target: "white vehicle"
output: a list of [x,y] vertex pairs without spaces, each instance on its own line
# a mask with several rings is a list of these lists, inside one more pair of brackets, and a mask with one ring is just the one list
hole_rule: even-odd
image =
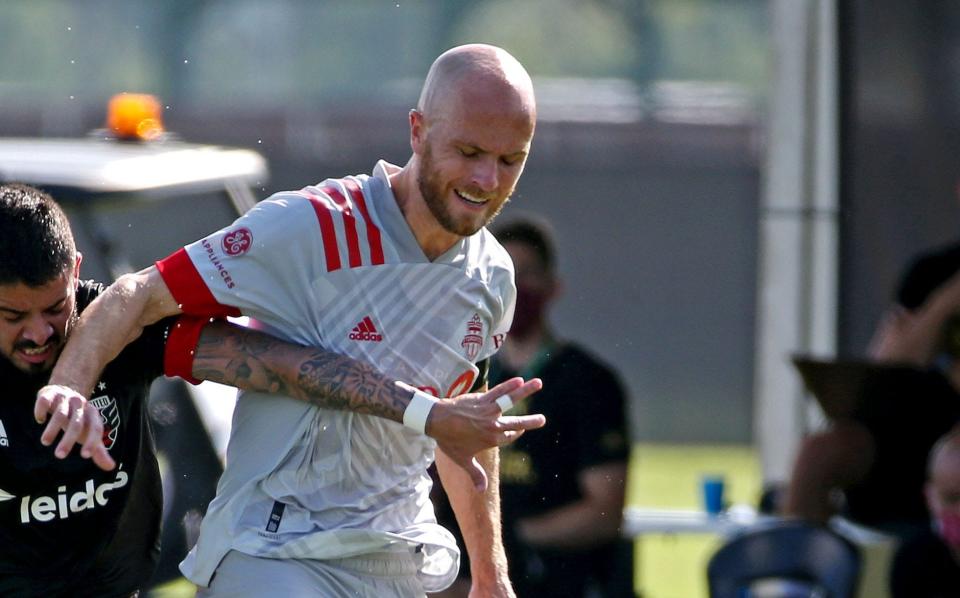
[[268,171],[265,159],[254,150],[184,142],[162,128],[159,103],[151,96],[121,93],[109,102],[106,128],[94,131],[84,138],[0,138],[0,181],[28,183],[50,192],[64,207],[71,219],[78,245],[85,256],[83,275],[105,281],[134,267],[142,267],[172,250],[226,224],[251,207],[266,181]]
[[[51,193],[68,214],[82,258],[81,277],[108,283],[123,273],[138,270],[190,242],[229,223],[252,206],[263,192],[268,172],[266,160],[254,150],[184,142],[162,128],[159,103],[151,96],[124,93],[111,99],[105,127],[82,138],[0,138],[0,182],[27,183]],[[177,380],[157,380],[150,395],[150,411],[164,486],[163,548],[155,581],[160,583],[180,577],[176,566],[193,542],[199,519],[213,495],[222,467],[235,390],[207,382],[194,387]]]

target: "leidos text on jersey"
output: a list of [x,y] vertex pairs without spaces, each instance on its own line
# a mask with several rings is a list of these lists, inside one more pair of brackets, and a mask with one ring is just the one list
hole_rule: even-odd
[[66,486],[58,486],[57,496],[39,496],[35,498],[29,495],[22,497],[20,508],[21,523],[28,523],[32,520],[40,522],[46,522],[55,519],[67,519],[70,513],[77,513],[84,510],[106,505],[109,499],[107,495],[109,491],[124,487],[128,482],[128,474],[122,470],[117,472],[115,480],[95,486],[94,479],[87,480],[83,490],[67,495]]

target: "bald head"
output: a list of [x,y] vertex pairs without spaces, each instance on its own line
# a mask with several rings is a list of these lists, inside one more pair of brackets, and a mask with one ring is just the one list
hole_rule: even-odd
[[535,100],[531,79],[520,63],[504,49],[482,44],[472,44],[453,48],[440,55],[430,68],[416,109],[409,111],[411,158],[404,167],[391,176],[391,184],[398,202],[426,255],[432,259],[448,250],[459,239],[474,234],[493,218],[512,194],[529,155],[536,122]]
[[949,432],[938,440],[938,441],[931,450],[928,461],[928,478],[935,479],[937,475],[955,468],[960,473],[960,427]]
[[433,63],[426,78],[417,106],[418,111],[434,118],[442,118],[445,112],[462,101],[484,101],[490,94],[505,105],[525,114],[535,122],[536,110],[532,81],[523,66],[511,54],[499,47],[483,44],[469,44],[455,47],[441,54]]
[[[928,480],[924,489],[927,505],[932,515],[939,520],[948,517],[956,518],[960,516],[960,428],[954,428],[940,439],[930,452],[928,463]],[[958,544],[956,548],[960,551],[960,533],[957,537]],[[960,528],[955,531],[960,532]]]

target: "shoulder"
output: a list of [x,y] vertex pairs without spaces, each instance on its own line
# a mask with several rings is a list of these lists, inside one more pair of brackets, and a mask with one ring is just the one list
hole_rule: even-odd
[[618,387],[622,393],[622,384],[616,370],[608,363],[592,351],[576,343],[570,342],[563,342],[556,347],[554,356],[550,359],[549,368],[552,372],[568,375],[573,380],[593,385],[601,383]]
[[76,298],[77,310],[79,314],[105,289],[105,285],[93,280],[84,280],[79,282],[77,290]]
[[289,243],[273,241],[287,241],[293,236],[301,239],[303,235],[317,236],[333,225],[333,213],[347,211],[352,207],[352,202],[346,199],[351,194],[338,192],[337,188],[326,185],[327,181],[314,185],[307,186],[297,190],[288,190],[275,193],[257,203],[239,220],[225,230],[229,234],[239,230],[245,230],[245,234],[254,240],[268,240],[267,244],[249,243],[250,247],[286,247]]
[[576,365],[588,368],[612,373],[613,369],[601,358],[596,353],[577,343],[568,341],[558,345],[556,349],[556,354],[554,361],[570,365]]
[[508,253],[494,236],[485,227],[467,239],[466,256],[466,265],[471,274],[498,285],[506,284],[513,285],[514,275],[514,265]]
[[364,187],[371,178],[367,175],[355,175],[341,178],[328,178],[321,182],[307,186],[299,190],[287,192],[284,195],[306,199],[317,209],[342,212],[357,209],[362,211],[366,209],[367,199]]

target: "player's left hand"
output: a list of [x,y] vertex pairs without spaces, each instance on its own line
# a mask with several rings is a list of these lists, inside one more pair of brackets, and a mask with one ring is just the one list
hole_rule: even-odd
[[466,471],[478,491],[484,491],[487,486],[486,474],[475,458],[476,453],[513,442],[526,431],[542,427],[547,421],[541,413],[518,416],[503,416],[502,411],[541,389],[542,381],[537,378],[525,381],[521,378],[512,378],[483,393],[470,393],[449,399],[441,399],[431,410],[426,427],[426,433],[437,441],[439,448],[457,465]]
[[75,444],[81,444],[80,454],[83,458],[92,459],[97,466],[106,471],[112,470],[116,464],[103,443],[103,422],[99,410],[91,404],[79,393],[69,387],[57,385],[48,385],[39,390],[34,410],[35,420],[40,424],[47,424],[41,436],[41,443],[45,446],[50,446],[62,431],[62,436],[54,451],[56,457],[62,459],[69,455]]

